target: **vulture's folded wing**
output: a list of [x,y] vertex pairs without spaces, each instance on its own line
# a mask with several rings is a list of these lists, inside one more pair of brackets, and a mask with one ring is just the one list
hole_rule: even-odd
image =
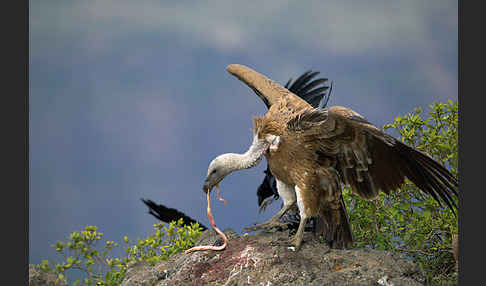
[[446,168],[426,154],[410,147],[375,127],[359,114],[347,108],[335,106],[323,111],[315,110],[306,110],[288,122],[288,128],[290,132],[294,132],[294,136],[301,136],[303,141],[318,144],[317,154],[318,160],[334,162],[342,182],[350,186],[352,191],[367,199],[374,199],[381,190],[388,194],[402,185],[406,177],[423,191],[429,194],[441,205],[442,200],[454,213],[454,208],[457,208],[453,196],[457,196],[458,182]]

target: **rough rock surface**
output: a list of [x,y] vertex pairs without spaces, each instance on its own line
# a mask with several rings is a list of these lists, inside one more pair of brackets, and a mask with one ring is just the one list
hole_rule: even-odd
[[[416,265],[402,256],[388,252],[368,249],[359,249],[341,250],[329,249],[325,244],[320,242],[309,233],[304,235],[304,243],[298,252],[288,249],[289,232],[260,232],[255,234],[239,236],[231,230],[224,231],[229,239],[229,246],[224,251],[203,251],[187,254],[181,253],[173,256],[167,261],[162,261],[152,267],[142,263],[137,264],[129,268],[122,286],[155,285],[191,285],[195,286],[206,285],[262,285],[266,286],[273,285],[383,285],[387,286],[412,285],[424,285],[424,275]],[[196,245],[213,245],[223,243],[218,235],[212,230],[207,230],[202,235]]]
[[50,273],[46,273],[36,268],[36,266],[32,264],[29,264],[29,286],[66,286],[68,285],[66,280],[64,279],[58,279],[58,277],[54,274]]

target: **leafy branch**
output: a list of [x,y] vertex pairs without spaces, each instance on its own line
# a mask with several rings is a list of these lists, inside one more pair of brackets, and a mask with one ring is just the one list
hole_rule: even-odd
[[[422,267],[427,274],[429,283],[440,285],[449,283],[456,284],[457,274],[454,269],[455,262],[451,253],[451,236],[458,233],[458,221],[450,209],[440,207],[432,197],[424,195],[414,184],[407,180],[399,190],[389,195],[381,194],[373,201],[362,200],[348,189],[344,190],[343,197],[349,209],[349,220],[355,236],[357,247],[366,247],[401,252],[407,255]],[[429,106],[429,110],[425,115],[421,107],[415,108],[414,111],[404,116],[397,116],[393,122],[385,125],[384,129],[399,133],[401,141],[428,154],[449,169],[454,176],[458,176],[457,162],[458,158],[458,135],[457,131],[458,119],[458,102],[448,101],[448,104],[442,103],[435,103]]]
[[65,279],[67,270],[79,270],[85,273],[86,278],[82,281],[78,279],[73,283],[76,285],[83,283],[83,285],[110,286],[119,285],[125,276],[128,266],[138,262],[143,261],[152,266],[159,261],[168,259],[172,255],[184,251],[193,246],[201,234],[202,228],[196,223],[189,225],[184,225],[182,219],[172,222],[167,225],[163,223],[154,224],[155,233],[143,239],[138,238],[133,245],[126,235],[123,239],[125,245],[124,250],[127,256],[120,258],[117,257],[113,258],[109,256],[110,251],[114,248],[120,245],[113,241],[106,241],[102,251],[97,250],[97,243],[101,240],[103,233],[97,231],[97,226],[87,226],[81,231],[71,233],[67,242],[58,241],[53,247],[64,257],[64,262],[60,263],[55,263],[44,260],[37,266],[42,271],[56,274],[59,279]]

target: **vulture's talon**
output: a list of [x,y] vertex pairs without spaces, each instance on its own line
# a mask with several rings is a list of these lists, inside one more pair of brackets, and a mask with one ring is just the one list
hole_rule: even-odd
[[298,233],[291,239],[290,240],[290,245],[296,248],[295,249],[297,252],[301,247],[303,240],[303,235],[299,235]]
[[295,239],[291,239],[290,244],[291,245],[288,247],[292,247],[296,250],[293,251],[298,251],[301,247],[302,243],[302,239],[298,240],[297,238],[293,238]]

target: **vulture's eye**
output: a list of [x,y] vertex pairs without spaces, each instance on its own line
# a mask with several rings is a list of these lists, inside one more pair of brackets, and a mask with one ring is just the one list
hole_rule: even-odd
[[215,169],[209,174],[215,174],[217,170]]

